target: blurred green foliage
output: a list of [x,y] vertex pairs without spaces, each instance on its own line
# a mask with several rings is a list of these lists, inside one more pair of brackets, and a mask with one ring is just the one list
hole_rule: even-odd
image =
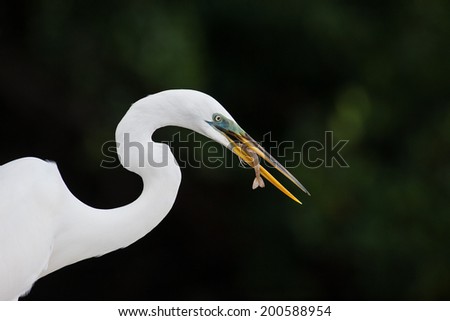
[[[140,181],[124,170],[99,169],[101,144],[113,138],[116,125],[131,103],[145,95],[169,88],[192,88],[207,92],[220,101],[256,140],[269,130],[276,140],[294,140],[297,148],[310,139],[324,142],[324,131],[333,131],[335,140],[350,140],[341,153],[350,167],[293,168],[293,172],[313,195],[301,198],[305,205],[299,207],[272,188],[250,191],[252,174],[242,169],[185,169],[181,191],[172,212],[151,234],[128,249],[66,268],[39,281],[28,299],[346,299],[388,299],[407,300],[450,299],[450,165],[450,2],[444,0],[382,1],[189,1],[41,1],[1,3],[0,8],[0,103],[2,107],[2,163],[21,156],[32,155],[56,160],[71,190],[89,205],[106,208],[126,204],[139,194]],[[161,139],[169,139],[171,131],[161,133]]]

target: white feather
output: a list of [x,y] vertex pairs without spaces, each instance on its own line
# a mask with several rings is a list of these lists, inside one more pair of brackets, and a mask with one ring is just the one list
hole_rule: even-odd
[[[66,186],[55,164],[34,158],[22,158],[0,166],[0,300],[13,300],[27,293],[37,279],[56,270],[84,259],[101,255],[128,246],[151,231],[166,215],[174,203],[181,179],[181,172],[167,145],[152,142],[151,135],[158,128],[169,125],[181,126],[198,132],[225,145],[229,142],[219,133],[206,123],[214,113],[220,113],[232,119],[228,112],[216,101],[208,95],[193,90],[170,90],[143,98],[132,106],[117,127],[116,138],[118,145],[118,153],[122,163],[127,169],[140,175],[144,183],[144,189],[139,198],[127,206],[109,210],[96,209],[86,205],[73,196]],[[140,143],[145,149],[145,155],[150,154],[156,162],[167,156],[167,166],[154,167],[147,162],[139,164],[138,148],[127,150],[125,142],[126,136],[130,141]],[[126,158],[128,163],[124,164]]]

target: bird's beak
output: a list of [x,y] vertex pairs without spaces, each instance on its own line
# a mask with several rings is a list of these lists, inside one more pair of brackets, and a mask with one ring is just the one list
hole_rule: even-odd
[[[215,127],[227,138],[230,143],[230,149],[240,158],[252,167],[255,165],[254,158],[250,155],[255,153],[275,168],[290,180],[305,193],[311,195],[302,184],[284,167],[252,138],[239,127],[237,128],[240,130],[233,130]],[[262,166],[259,166],[260,174],[286,195],[300,204],[303,204],[291,193],[276,179]]]

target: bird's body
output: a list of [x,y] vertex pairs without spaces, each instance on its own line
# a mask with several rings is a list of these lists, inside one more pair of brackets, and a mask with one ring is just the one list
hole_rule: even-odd
[[228,112],[216,101],[208,95],[193,90],[170,90],[146,97],[133,104],[116,129],[117,151],[122,164],[127,169],[141,176],[144,184],[142,193],[135,201],[128,205],[110,210],[95,209],[79,201],[69,190],[59,172],[55,163],[33,158],[22,158],[0,166],[0,300],[14,300],[27,293],[37,279],[56,270],[84,259],[102,255],[131,244],[151,231],[169,212],[175,200],[181,180],[181,172],[168,146],[151,140],[152,133],[158,128],[170,125],[184,127],[198,132],[227,146],[229,142],[228,136],[219,131],[231,130],[212,117],[217,114],[235,124]]

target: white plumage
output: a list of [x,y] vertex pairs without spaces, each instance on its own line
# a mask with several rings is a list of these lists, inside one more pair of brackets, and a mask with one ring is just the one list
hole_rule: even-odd
[[[214,114],[222,115],[235,125],[233,118],[218,102],[208,95],[192,90],[170,90],[145,97],[133,104],[119,124],[116,131],[117,150],[123,166],[142,177],[144,185],[141,196],[129,205],[109,210],[96,209],[86,205],[77,199],[68,189],[55,164],[35,158],[22,158],[0,166],[0,300],[15,300],[29,291],[36,280],[56,270],[84,259],[105,254],[114,250],[128,246],[151,231],[167,214],[173,205],[181,180],[181,172],[168,146],[163,144],[152,142],[151,136],[156,129],[169,125],[184,127],[204,135],[226,146],[230,144],[230,138],[210,123]],[[160,163],[163,157],[167,157],[166,166],[151,166],[148,161],[141,162],[142,156],[137,148],[127,148],[123,141],[126,134],[128,139],[143,146],[145,155]]]

